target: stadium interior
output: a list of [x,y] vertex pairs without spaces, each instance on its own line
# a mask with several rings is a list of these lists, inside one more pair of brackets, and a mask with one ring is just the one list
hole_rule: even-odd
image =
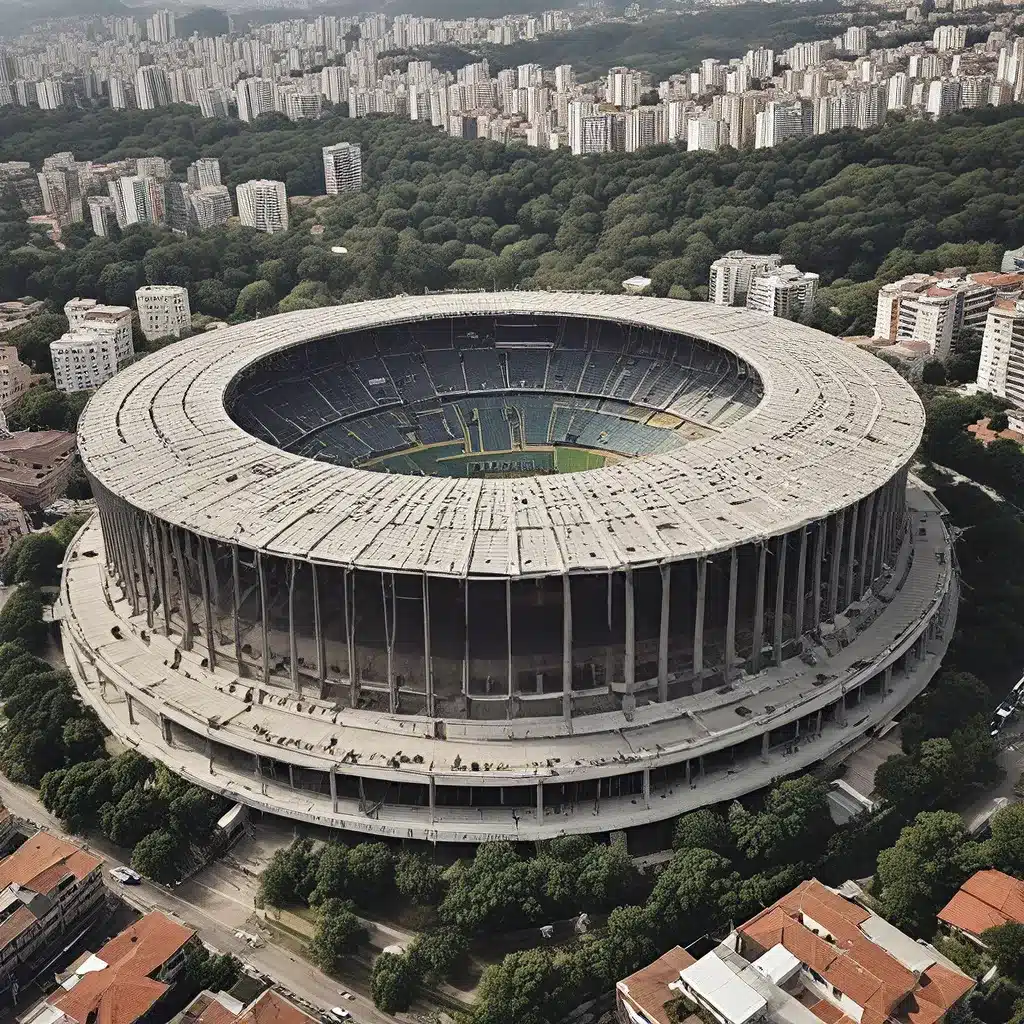
[[559,316],[479,316],[412,321],[342,334],[304,344],[254,364],[232,382],[226,404],[231,417],[249,433],[287,451],[331,463],[381,471],[440,476],[510,476],[585,470],[625,457],[659,454],[726,428],[756,407],[762,395],[762,382],[752,366],[723,349],[686,336],[618,322]]

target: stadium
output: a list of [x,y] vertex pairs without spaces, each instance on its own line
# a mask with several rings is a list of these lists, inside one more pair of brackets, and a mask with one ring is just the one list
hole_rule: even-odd
[[384,836],[457,842],[634,829],[762,788],[782,776],[840,758],[889,723],[927,684],[943,657],[955,619],[958,583],[942,507],[908,471],[924,427],[916,393],[884,362],[810,328],[736,308],[634,297],[513,292],[406,297],[277,315],[172,344],[119,373],[92,398],[79,427],[79,449],[99,507],[69,551],[61,590],[64,650],[81,693],[116,736],[197,783],[272,814]]

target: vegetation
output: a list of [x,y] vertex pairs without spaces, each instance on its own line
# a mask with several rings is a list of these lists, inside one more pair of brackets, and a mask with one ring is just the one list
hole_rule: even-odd
[[[361,193],[292,206],[292,230],[274,237],[231,226],[186,239],[152,227],[135,226],[116,239],[91,239],[85,231],[69,231],[63,252],[47,245],[23,245],[0,254],[0,298],[44,294],[57,306],[79,293],[122,304],[146,281],[187,285],[196,312],[221,319],[262,313],[281,303],[291,309],[432,289],[515,287],[620,290],[622,280],[640,272],[653,279],[653,293],[703,296],[710,262],[732,248],[773,252],[822,274],[823,289],[813,322],[840,333],[864,326],[879,282],[932,261],[991,267],[993,254],[1024,235],[1024,112],[1016,106],[962,112],[939,123],[894,121],[871,132],[841,131],[761,150],[690,153],[668,147],[596,158],[450,138],[424,124],[390,117],[348,119],[335,112],[318,121],[293,122],[268,114],[253,123],[199,119],[184,107],[156,111],[0,112],[0,159],[17,155],[37,162],[59,147],[96,160],[158,152],[170,157],[178,174],[198,155],[218,156],[230,185],[258,176],[283,179],[291,196],[321,194],[320,146],[343,139],[363,144],[365,189]],[[325,227],[322,236],[309,234],[313,222]],[[349,249],[343,258],[330,251],[335,244]]]
[[69,543],[86,520],[87,516],[77,515],[64,518],[50,530],[29,534],[17,539],[0,562],[0,576],[6,585],[27,584],[37,587],[58,585],[60,578],[60,566]]

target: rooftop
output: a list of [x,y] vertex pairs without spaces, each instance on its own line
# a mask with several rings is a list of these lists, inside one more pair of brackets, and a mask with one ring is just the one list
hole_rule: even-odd
[[64,984],[67,988],[50,997],[49,1002],[79,1024],[132,1024],[146,1013],[168,989],[169,985],[150,977],[196,934],[158,911],[152,911],[110,940],[83,967]]
[[650,964],[617,983],[618,992],[637,1006],[647,1018],[658,1024],[670,1024],[670,1019],[665,1009],[667,1004],[678,998],[678,993],[668,987],[670,982],[678,982],[681,972],[697,961],[681,947],[675,946]]
[[861,1024],[880,1024],[890,1020],[918,1024],[932,1024],[973,987],[974,982],[929,947],[915,942],[869,910],[811,878],[739,928],[739,935],[756,950],[765,952],[780,944],[865,1011]]
[[[109,490],[144,511],[192,531],[270,553],[344,566],[465,577],[537,576],[643,566],[708,554],[785,533],[846,508],[884,484],[912,458],[923,432],[923,409],[915,393],[890,366],[811,328],[739,308],[637,297],[514,292],[400,298],[278,315],[174,344],[136,363],[104,385],[90,403],[80,423],[80,452],[89,471]],[[607,319],[685,334],[726,349],[753,366],[765,384],[763,401],[739,422],[671,452],[633,459],[585,472],[517,479],[448,479],[377,473],[316,462],[257,440],[232,421],[224,407],[225,392],[243,369],[284,348],[362,328],[445,316],[526,312]]]
[[53,891],[62,880],[70,876],[80,880],[102,865],[101,859],[84,851],[74,844],[58,838],[47,832],[40,831],[30,838],[16,851],[0,862],[0,890],[14,884],[45,895]]
[[987,929],[1001,926],[1011,921],[1024,925],[1024,882],[997,870],[981,870],[970,877],[938,914],[939,920],[973,936],[980,937]]

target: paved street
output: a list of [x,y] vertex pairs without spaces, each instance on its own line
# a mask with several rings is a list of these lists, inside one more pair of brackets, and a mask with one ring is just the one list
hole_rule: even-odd
[[[291,952],[269,942],[261,949],[252,949],[233,934],[240,927],[254,933],[252,896],[230,880],[231,871],[222,865],[213,865],[174,891],[146,882],[138,886],[122,887],[109,878],[108,869],[124,863],[109,847],[94,842],[87,845],[106,859],[105,878],[107,885],[145,910],[160,909],[171,913],[198,931],[203,939],[218,950],[231,953],[277,982],[279,986],[323,1009],[339,1004],[342,986]],[[57,820],[42,807],[35,792],[29,788],[15,785],[0,775],[0,799],[17,816],[45,827],[52,832],[80,843],[80,839],[65,835]],[[354,1000],[345,1003],[359,1024],[394,1024],[395,1018],[378,1011],[369,999],[354,992]]]

